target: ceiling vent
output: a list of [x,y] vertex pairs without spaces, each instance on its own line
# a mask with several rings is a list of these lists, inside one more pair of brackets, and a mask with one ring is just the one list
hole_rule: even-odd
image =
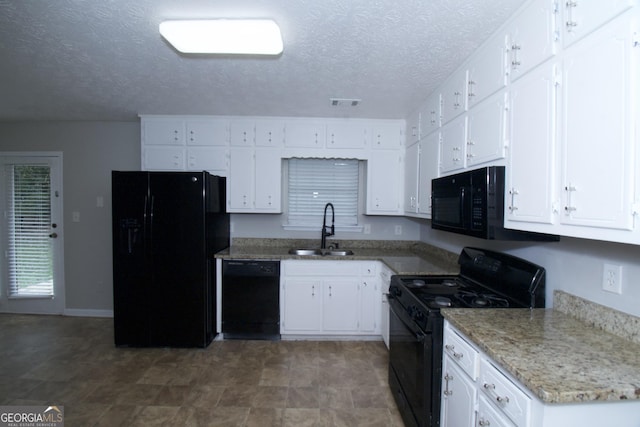
[[358,106],[361,101],[361,99],[357,99],[337,98],[330,98],[331,105],[335,107],[354,107]]

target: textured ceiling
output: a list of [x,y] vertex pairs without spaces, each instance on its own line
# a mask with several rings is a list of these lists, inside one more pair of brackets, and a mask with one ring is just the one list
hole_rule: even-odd
[[[19,120],[136,120],[138,114],[194,114],[402,118],[413,110],[481,43],[525,0],[99,0],[0,0],[0,121]],[[241,17],[272,18],[281,26],[285,52],[274,58],[180,55],[158,34],[158,25],[163,19]],[[330,107],[331,97],[363,99],[357,108]]]

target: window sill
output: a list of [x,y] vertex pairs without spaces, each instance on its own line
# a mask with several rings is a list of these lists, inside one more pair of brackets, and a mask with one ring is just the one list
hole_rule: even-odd
[[[283,224],[282,226],[284,230],[291,231],[316,231],[320,232],[321,227],[316,226],[298,225]],[[348,232],[359,233],[363,232],[364,227],[359,225],[354,226],[335,226],[336,232]]]

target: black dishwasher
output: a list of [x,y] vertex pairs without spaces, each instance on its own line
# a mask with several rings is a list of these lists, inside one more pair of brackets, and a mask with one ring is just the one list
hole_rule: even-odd
[[276,340],[280,339],[279,279],[280,273],[280,261],[233,260],[223,260],[222,301],[222,332],[225,339],[253,339]]

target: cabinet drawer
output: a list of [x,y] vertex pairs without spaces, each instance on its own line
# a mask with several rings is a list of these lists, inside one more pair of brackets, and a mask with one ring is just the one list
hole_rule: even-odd
[[464,339],[451,328],[447,328],[444,335],[444,345],[443,349],[444,353],[448,355],[475,381],[478,377],[478,360],[479,356],[477,351]]
[[482,359],[480,363],[480,378],[479,382],[482,393],[518,426],[529,426],[530,418],[531,399],[515,384],[495,366],[485,359]]
[[486,426],[495,427],[516,427],[505,415],[500,413],[484,396],[480,396],[475,427],[482,427]]

